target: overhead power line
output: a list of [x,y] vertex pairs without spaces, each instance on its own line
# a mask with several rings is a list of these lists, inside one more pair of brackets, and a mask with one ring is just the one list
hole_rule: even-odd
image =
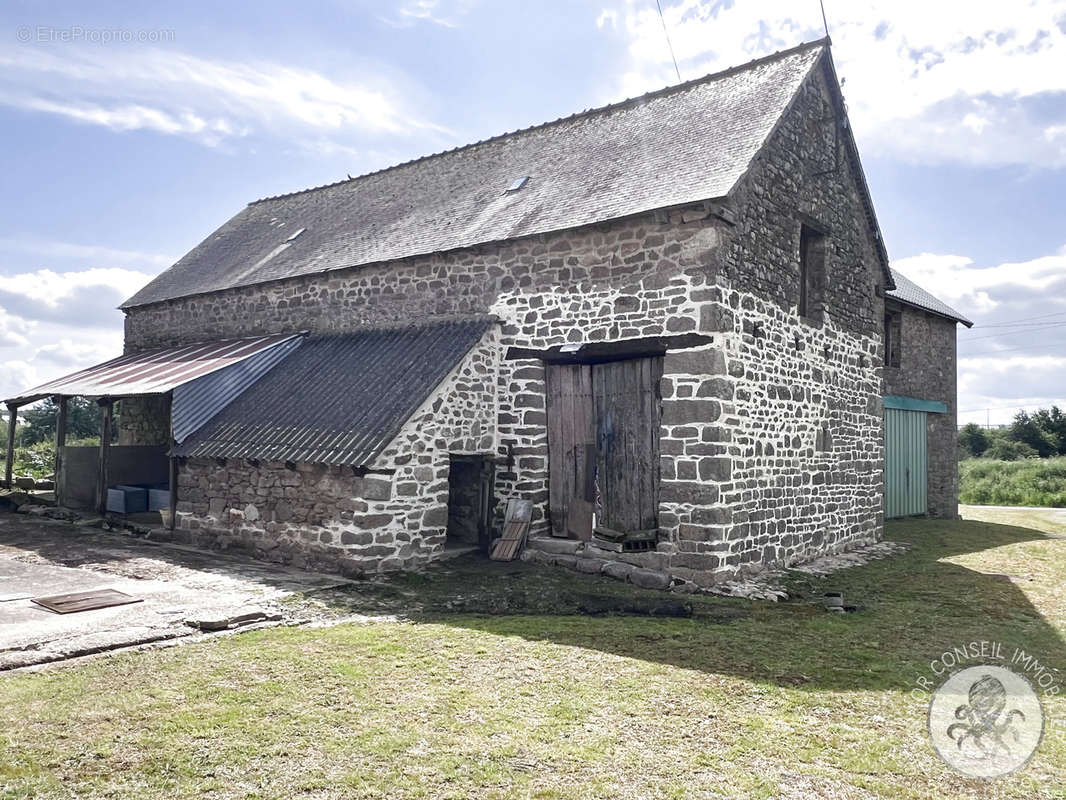
[[656,0],[656,5],[672,61],[675,68],[675,72],[679,83],[681,82],[681,78],[679,69],[670,38],[669,32],[666,25],[661,6],[660,0]]
[[965,339],[965,343],[992,338],[998,338],[1028,334],[1030,334],[1038,330],[1048,330],[1066,327],[1066,322],[1055,322],[1051,323],[1043,323],[1041,324],[1033,323],[1031,327],[1024,330],[1012,331],[997,333]]
[[1056,312],[1042,315],[1018,318],[1001,322],[985,324],[980,325],[981,328],[1012,327],[1018,325],[1027,323],[1033,320],[1037,320],[1066,315],[1066,311]]
[[[1014,404],[998,407],[967,409],[961,410],[957,413],[962,414],[984,412],[995,410],[1019,409],[1020,410],[1034,408],[1038,409],[1046,407],[1046,404],[1030,404],[1028,405]],[[1055,400],[1051,402],[1054,404]]]
[[[1058,341],[1054,341],[1036,345],[1028,345],[1011,348],[1006,348],[998,350],[990,350],[971,353],[959,353],[959,358],[972,358],[984,355],[997,355],[1003,353],[1025,351],[1039,350],[1048,347],[1062,348],[1066,346],[1066,342]],[[1054,355],[1054,353],[1048,353],[1044,355]]]

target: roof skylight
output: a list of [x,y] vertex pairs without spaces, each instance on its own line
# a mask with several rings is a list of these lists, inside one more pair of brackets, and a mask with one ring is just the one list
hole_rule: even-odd
[[522,189],[529,179],[529,176],[521,176],[513,181],[506,190],[506,193],[511,193]]

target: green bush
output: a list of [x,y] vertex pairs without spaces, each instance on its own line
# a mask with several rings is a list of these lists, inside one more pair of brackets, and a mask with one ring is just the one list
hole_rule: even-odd
[[[52,475],[54,468],[54,443],[50,441],[42,441],[26,446],[16,447],[13,472],[13,476],[31,476],[35,478],[42,478]],[[99,436],[70,440],[66,441],[68,446],[99,446]],[[5,459],[4,454],[0,451],[0,472],[2,472]]]
[[960,503],[976,505],[1036,506],[1066,508],[1066,457],[1046,459],[996,460],[987,458],[970,459],[960,462]]
[[983,453],[985,458],[1001,461],[1016,461],[1022,459],[1036,458],[1040,455],[1037,450],[1027,443],[1003,438],[994,439]]
[[15,448],[14,467],[13,471],[15,476],[31,476],[35,478],[41,478],[51,475],[54,471],[54,447],[52,442],[40,442],[27,446]]

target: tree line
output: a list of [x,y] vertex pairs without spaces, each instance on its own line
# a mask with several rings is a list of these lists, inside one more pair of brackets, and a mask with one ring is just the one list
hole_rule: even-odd
[[[18,410],[19,419],[16,429],[16,446],[26,447],[45,442],[54,442],[57,426],[58,404],[53,398],[48,398],[27,408]],[[99,437],[101,417],[101,413],[96,403],[92,399],[70,397],[67,406],[67,440],[79,440]],[[7,420],[0,422],[0,434],[3,442],[7,442]]]
[[964,426],[958,432],[959,458],[985,458],[1011,461],[1027,458],[1047,458],[1066,455],[1066,415],[1055,405],[1048,409],[1040,409],[1032,414],[1022,411],[1017,414],[1010,425],[999,429],[987,430],[972,422]]

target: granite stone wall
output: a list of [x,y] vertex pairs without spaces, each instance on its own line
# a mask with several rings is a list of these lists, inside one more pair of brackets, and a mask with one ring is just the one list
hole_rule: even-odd
[[118,445],[170,446],[171,404],[170,394],[155,396],[134,397],[121,400],[116,404]]
[[948,410],[946,414],[927,413],[928,483],[928,511],[931,516],[952,519],[958,516],[957,415],[957,366],[956,347],[957,325],[954,321],[902,304],[900,367],[896,368],[886,367],[884,371],[884,393],[947,403]]
[[[394,471],[389,499],[364,497],[366,484],[303,464],[283,485],[278,465],[271,465],[266,498],[303,494],[300,522],[280,520],[268,502],[249,527],[246,494],[263,476],[237,464],[225,477],[213,478],[214,462],[188,462],[183,472],[182,529],[259,543],[282,541],[289,552],[328,551],[349,570],[401,567],[439,554],[447,522],[447,452],[495,454],[498,502],[515,495],[535,501],[531,536],[546,536],[549,471],[542,362],[501,358],[509,346],[543,349],[559,345],[701,331],[713,339],[708,347],[667,353],[662,384],[660,543],[654,553],[638,554],[648,567],[704,584],[738,572],[875,540],[881,532],[881,303],[874,291],[882,276],[851,167],[834,149],[833,116],[823,76],[818,75],[803,90],[726,205],[697,204],[528,239],[281,281],[130,309],[126,319],[127,351],[215,338],[298,330],[333,332],[418,318],[490,313],[501,322],[484,370],[483,415],[452,417],[456,399],[446,393],[409,423],[381,465]],[[800,227],[813,222],[828,235],[818,318],[798,316]]]

